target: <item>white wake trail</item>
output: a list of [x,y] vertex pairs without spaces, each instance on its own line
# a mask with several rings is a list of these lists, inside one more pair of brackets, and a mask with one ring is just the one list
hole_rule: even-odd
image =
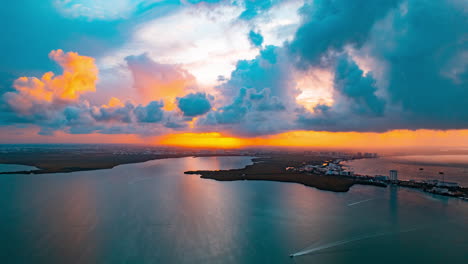
[[370,198],[372,199],[368,199],[360,201],[355,202],[348,204],[348,206],[352,206],[366,202],[374,200],[376,200],[376,198]]
[[295,253],[291,254],[290,257],[295,257],[310,254],[326,249],[358,241],[383,236],[395,233],[404,233],[414,231],[422,228],[409,228],[411,229],[404,230],[397,232],[382,232],[378,233],[359,236],[350,239],[337,241],[320,246],[312,248],[307,248]]

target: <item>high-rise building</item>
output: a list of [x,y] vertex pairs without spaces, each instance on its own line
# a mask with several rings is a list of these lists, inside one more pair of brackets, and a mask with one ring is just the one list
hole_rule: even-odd
[[397,181],[398,179],[398,171],[396,170],[390,170],[389,173],[389,179],[392,181]]

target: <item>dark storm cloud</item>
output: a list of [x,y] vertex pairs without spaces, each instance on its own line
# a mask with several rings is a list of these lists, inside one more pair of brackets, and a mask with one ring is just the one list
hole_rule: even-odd
[[364,73],[352,59],[347,56],[341,56],[338,60],[335,70],[335,78],[334,82],[336,91],[347,100],[351,101],[351,106],[349,110],[353,113],[360,115],[375,116],[382,116],[384,112],[385,102],[375,94],[377,90],[376,83],[371,73],[364,74]]
[[368,44],[371,54],[386,63],[388,87],[387,92],[392,103],[400,106],[405,117],[412,128],[433,128],[437,129],[454,128],[468,128],[468,15],[466,11],[468,7],[468,1],[442,1],[415,0],[407,2],[400,12],[395,12],[377,28]]
[[316,0],[302,7],[301,12],[304,21],[297,31],[294,39],[290,45],[290,49],[299,56],[300,62],[309,65],[318,64],[322,56],[329,52],[341,52],[346,45],[352,45],[358,49],[367,41],[369,33],[376,22],[385,17],[389,11],[397,7],[400,0],[379,0],[375,1],[361,0]]
[[[414,0],[412,1],[315,1],[310,5],[303,8],[302,13],[305,22],[298,30],[295,38],[289,45],[290,50],[298,59],[300,68],[307,68],[311,66],[328,67],[333,64],[335,97],[333,106],[317,106],[315,113],[304,113],[298,116],[298,122],[304,129],[340,131],[384,131],[394,129],[449,129],[468,128],[468,36],[467,1],[442,1]],[[349,49],[355,50],[355,55],[373,60],[372,66],[381,72],[378,82],[372,72],[366,74],[349,58],[344,59]]]

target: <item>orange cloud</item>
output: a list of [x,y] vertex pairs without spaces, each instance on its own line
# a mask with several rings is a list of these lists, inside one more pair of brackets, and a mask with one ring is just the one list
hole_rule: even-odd
[[98,78],[98,69],[94,62],[94,58],[82,56],[75,52],[64,53],[61,49],[50,51],[49,57],[56,62],[62,67],[63,71],[62,75],[55,76],[54,72],[46,72],[40,79],[35,77],[21,77],[16,80],[13,85],[17,92],[7,93],[7,102],[16,110],[23,113],[29,113],[35,104],[50,104],[56,101],[73,101],[78,99],[82,93],[95,92],[95,85]]
[[121,100],[115,97],[111,97],[111,98],[108,103],[107,105],[102,105],[103,108],[109,108],[120,107],[124,107],[124,105],[121,101]]
[[134,86],[140,96],[140,101],[143,103],[147,103],[156,100],[163,100],[165,105],[164,110],[172,110],[176,108],[175,99],[186,94],[186,89],[196,85],[196,78],[178,65],[163,64],[153,61],[146,53],[138,56],[130,56],[126,58],[127,63],[134,79]]

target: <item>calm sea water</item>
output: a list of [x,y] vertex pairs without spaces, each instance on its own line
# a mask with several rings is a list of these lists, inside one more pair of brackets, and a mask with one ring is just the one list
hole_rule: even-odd
[[[392,156],[373,159],[362,159],[347,161],[342,163],[349,169],[359,174],[368,175],[389,175],[389,170],[395,169],[398,170],[398,177],[401,179],[408,180],[412,179],[419,180],[435,179],[456,182],[463,186],[468,186],[468,155],[410,155],[408,156]],[[439,172],[443,172],[444,174],[439,174]]]
[[37,170],[38,168],[31,166],[22,165],[12,164],[0,164],[0,172],[11,172],[22,171]]
[[[457,199],[429,195],[415,190],[366,186],[355,186],[347,193],[326,192],[298,184],[254,181],[220,182],[200,178],[196,175],[184,175],[182,171],[200,169],[222,169],[242,167],[251,162],[247,157],[208,157],[159,160],[121,166],[108,170],[42,175],[1,175],[0,180],[0,263],[361,263],[468,263],[468,202]],[[292,259],[287,255],[298,252],[306,254]]]

